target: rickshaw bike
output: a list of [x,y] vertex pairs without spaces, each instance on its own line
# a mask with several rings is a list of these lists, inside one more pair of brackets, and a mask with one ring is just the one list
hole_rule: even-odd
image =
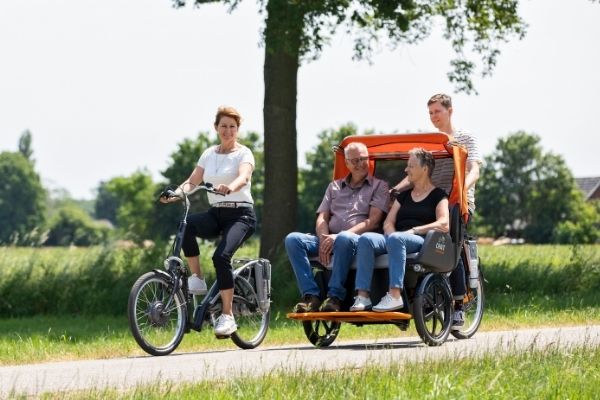
[[[445,190],[449,195],[450,232],[444,233],[431,230],[426,234],[424,244],[419,252],[408,254],[402,295],[405,306],[400,311],[384,312],[363,311],[355,312],[347,311],[353,302],[356,263],[352,265],[346,284],[347,296],[343,299],[340,312],[287,313],[288,318],[301,321],[307,338],[315,347],[327,347],[335,341],[343,322],[359,326],[375,324],[394,324],[404,331],[408,328],[410,320],[414,320],[416,329],[423,342],[430,346],[438,346],[444,343],[451,333],[457,339],[471,338],[479,328],[484,313],[484,280],[478,257],[476,240],[466,234],[466,226],[469,216],[466,193],[465,176],[467,150],[445,133],[418,133],[354,136],[346,137],[341,143],[333,148],[335,154],[333,179],[344,178],[349,172],[344,163],[344,147],[353,142],[363,142],[369,150],[369,170],[371,174],[386,181],[392,186],[403,179],[409,151],[416,147],[421,147],[433,153],[436,163],[432,180],[435,185]],[[465,324],[458,330],[451,329],[454,303],[448,278],[457,265],[461,256],[465,267],[465,278],[467,289],[463,302]],[[388,288],[388,254],[376,258],[374,273],[370,295],[374,305],[384,296]],[[331,273],[331,264],[323,267],[315,257],[311,262],[316,281],[321,291],[321,299],[326,297],[327,283]],[[453,166],[453,176],[436,176],[445,162]]]

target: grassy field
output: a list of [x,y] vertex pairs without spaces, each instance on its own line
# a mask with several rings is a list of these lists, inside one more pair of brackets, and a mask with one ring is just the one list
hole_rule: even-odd
[[495,399],[499,398],[522,399],[554,398],[559,399],[597,399],[600,370],[592,366],[600,365],[600,348],[581,347],[564,350],[550,346],[542,351],[525,351],[507,354],[492,354],[479,358],[465,359],[458,362],[448,359],[415,363],[393,363],[388,366],[370,366],[366,368],[347,368],[334,371],[278,371],[259,378],[246,378],[176,385],[172,383],[150,386],[141,386],[126,392],[119,392],[112,390],[95,390],[72,393],[49,394],[41,398],[94,399],[194,399],[198,398],[223,399],[378,399],[382,398],[429,399],[447,398],[456,399]]
[[[127,294],[135,278],[161,257],[164,252],[116,249],[28,249],[0,248],[0,304],[5,317],[0,320],[0,364],[17,364],[58,360],[116,357],[143,354],[129,333],[125,313]],[[482,247],[481,256],[486,274],[487,305],[482,330],[510,329],[537,326],[549,326],[600,323],[600,245],[574,248],[566,246],[516,246],[512,247]],[[269,334],[263,346],[291,343],[308,344],[300,324],[286,319],[285,314],[298,296],[294,281],[290,279],[289,265],[274,266],[274,306]],[[360,327],[343,324],[338,340],[415,336],[416,332],[412,326],[406,333],[391,325]],[[210,331],[187,334],[177,351],[184,352],[235,346],[229,340],[217,341]],[[240,255],[255,256],[256,244],[242,248]],[[203,255],[206,260],[211,254],[207,250]]]
[[[145,354],[136,344],[128,329],[126,318],[105,316],[95,317],[62,317],[45,316],[16,319],[5,319],[0,321],[0,365],[32,363],[48,361],[120,357]],[[564,297],[559,300],[550,298],[513,295],[500,297],[500,303],[491,298],[480,331],[550,326],[567,326],[600,323],[600,296],[596,295],[584,299],[575,297]],[[288,320],[283,312],[277,312],[273,315],[268,336],[261,346],[272,346],[284,344],[309,344],[299,322]],[[379,338],[401,338],[409,336],[418,336],[413,323],[406,333],[391,325],[384,325],[357,327],[347,324],[343,324],[337,340],[363,339],[370,341]],[[176,352],[190,352],[221,348],[237,348],[230,340],[216,340],[210,329],[199,332],[192,332],[185,337]]]

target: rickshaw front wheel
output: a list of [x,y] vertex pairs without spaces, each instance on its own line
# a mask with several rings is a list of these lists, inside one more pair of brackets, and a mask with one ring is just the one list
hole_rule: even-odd
[[303,326],[305,334],[309,341],[316,347],[326,347],[332,344],[337,337],[341,324],[340,322],[332,321],[315,320],[313,321],[303,321]]
[[452,318],[452,297],[448,283],[441,275],[432,273],[425,276],[418,287],[414,300],[413,307],[413,315],[417,331],[423,342],[430,346],[438,346],[444,343],[448,337],[450,333]]

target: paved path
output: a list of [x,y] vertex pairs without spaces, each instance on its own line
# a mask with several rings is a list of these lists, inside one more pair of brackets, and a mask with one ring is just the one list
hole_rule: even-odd
[[248,350],[227,350],[196,353],[178,354],[162,357],[137,357],[113,359],[63,362],[0,367],[0,399],[12,393],[33,395],[49,392],[111,387],[121,389],[131,388],[141,384],[154,384],[160,381],[178,380],[193,381],[222,378],[227,375],[245,376],[260,375],[276,370],[288,371],[301,368],[312,369],[335,369],[341,367],[357,367],[365,364],[413,361],[444,357],[456,358],[481,355],[487,352],[555,346],[567,347],[585,344],[600,346],[600,325],[493,332],[479,332],[471,340],[450,340],[440,347],[426,347],[418,337],[412,337],[374,341],[340,341],[325,349],[319,349],[306,345],[299,345]]

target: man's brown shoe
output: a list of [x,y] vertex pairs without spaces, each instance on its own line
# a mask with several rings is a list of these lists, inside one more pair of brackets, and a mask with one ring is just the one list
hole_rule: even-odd
[[302,301],[296,304],[293,310],[296,313],[300,313],[315,312],[319,311],[319,308],[321,304],[321,300],[316,296],[308,294],[309,295],[304,295]]
[[340,310],[341,304],[341,300],[334,296],[326,299],[323,303],[320,310],[323,312],[339,312]]

